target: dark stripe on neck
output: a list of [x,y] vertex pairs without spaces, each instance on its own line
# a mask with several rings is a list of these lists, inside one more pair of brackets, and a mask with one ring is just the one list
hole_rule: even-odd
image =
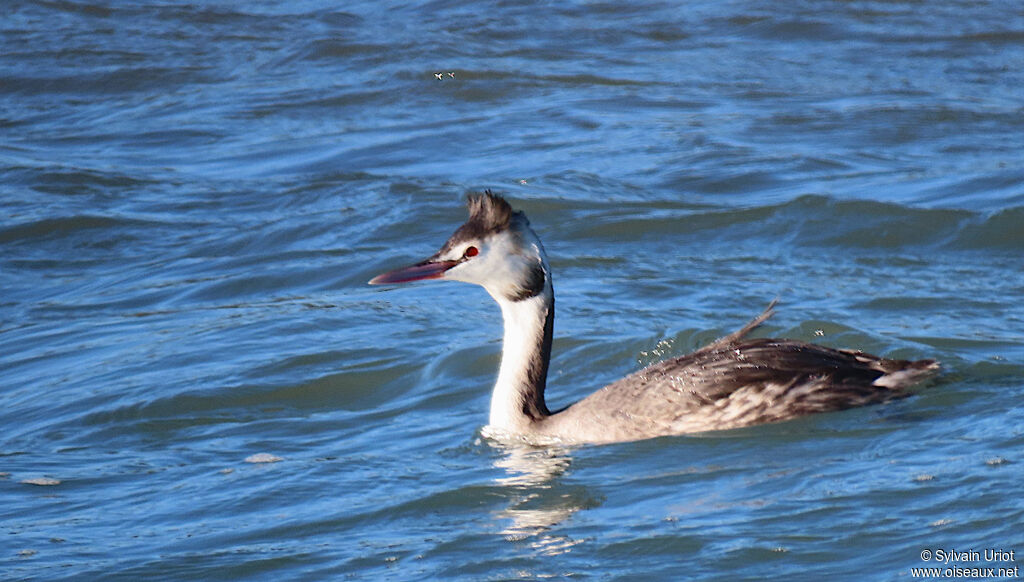
[[533,420],[539,420],[552,415],[546,405],[544,393],[548,371],[553,334],[554,300],[552,295],[550,302],[546,305],[546,309],[542,341],[537,351],[533,353],[528,364],[526,375],[527,391],[523,394],[522,411],[525,415]]
[[543,292],[546,280],[546,274],[542,263],[536,262],[530,269],[522,286],[517,288],[512,294],[506,297],[511,301],[516,302],[525,300],[536,296]]

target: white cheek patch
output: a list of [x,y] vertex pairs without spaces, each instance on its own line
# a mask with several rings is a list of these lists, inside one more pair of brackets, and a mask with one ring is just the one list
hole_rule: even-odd
[[[483,240],[470,240],[453,248],[442,258],[461,262],[444,274],[446,279],[482,285],[494,299],[517,302],[536,296],[543,291],[547,282],[546,269],[538,243],[529,233],[511,234],[507,232],[487,237]],[[477,250],[476,256],[466,256],[466,250],[474,246]]]

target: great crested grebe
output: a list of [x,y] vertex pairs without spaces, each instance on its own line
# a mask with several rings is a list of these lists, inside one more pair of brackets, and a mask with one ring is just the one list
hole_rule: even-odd
[[907,394],[904,389],[930,376],[940,365],[934,360],[907,361],[887,359],[857,351],[839,350],[788,339],[744,339],[748,333],[772,315],[774,302],[759,316],[739,330],[687,355],[665,360],[624,377],[560,411],[549,411],[544,396],[552,339],[554,299],[550,268],[542,245],[522,211],[514,211],[505,200],[489,191],[467,197],[469,220],[455,231],[437,253],[422,262],[378,275],[369,284],[392,284],[431,279],[452,280],[482,285],[500,306],[504,322],[503,349],[499,373],[492,394],[488,431],[493,434],[543,442],[606,443],[733,428],[785,420],[812,413],[838,410],[880,402]]

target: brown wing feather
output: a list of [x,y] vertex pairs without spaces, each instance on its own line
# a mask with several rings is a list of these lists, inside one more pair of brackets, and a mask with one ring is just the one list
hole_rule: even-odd
[[661,426],[665,434],[696,431],[706,424],[710,428],[726,428],[776,421],[812,413],[837,410],[884,401],[905,394],[903,389],[924,379],[939,367],[933,360],[908,361],[887,359],[860,352],[834,349],[794,340],[778,339],[742,339],[748,332],[771,316],[774,302],[761,315],[739,330],[690,354],[656,363],[607,386],[567,409],[568,416],[588,416],[613,411],[609,429],[625,435],[634,430],[650,431],[652,426]]

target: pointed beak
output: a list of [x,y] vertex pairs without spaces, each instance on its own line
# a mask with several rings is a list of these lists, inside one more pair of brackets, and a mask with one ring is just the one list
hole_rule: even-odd
[[421,280],[437,279],[442,277],[445,272],[460,263],[456,261],[437,261],[430,259],[413,265],[382,273],[369,281],[370,285],[397,284]]

